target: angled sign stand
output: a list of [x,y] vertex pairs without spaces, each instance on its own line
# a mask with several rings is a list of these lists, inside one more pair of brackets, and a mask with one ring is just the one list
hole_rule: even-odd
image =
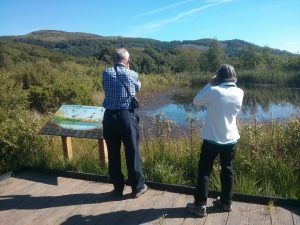
[[71,160],[72,158],[72,152],[71,137],[98,139],[99,147],[100,166],[106,165],[107,159],[107,151],[103,135],[102,122],[105,109],[102,107],[79,105],[62,105],[59,109],[54,115],[52,119],[46,123],[44,127],[39,131],[39,134],[46,135],[61,136],[62,140],[63,151],[65,158]]

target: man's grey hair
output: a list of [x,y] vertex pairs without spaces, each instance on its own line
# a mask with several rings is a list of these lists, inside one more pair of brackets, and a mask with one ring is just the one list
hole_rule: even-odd
[[127,49],[123,48],[118,48],[120,49],[116,49],[114,56],[114,63],[118,63],[127,62],[129,59],[129,51],[128,53]]
[[219,84],[225,82],[232,82],[236,83],[237,82],[237,78],[235,70],[233,66],[229,64],[224,64],[217,70],[216,77],[217,81]]

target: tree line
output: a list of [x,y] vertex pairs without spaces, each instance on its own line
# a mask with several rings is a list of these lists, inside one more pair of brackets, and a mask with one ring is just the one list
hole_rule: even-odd
[[[136,49],[134,48],[130,49],[132,61],[132,68],[140,73],[146,74],[161,73],[165,73],[169,72],[173,73],[190,72],[215,72],[220,65],[224,63],[230,63],[238,70],[245,70],[268,69],[277,70],[300,71],[300,56],[298,55],[284,56],[271,53],[270,49],[266,47],[260,52],[255,50],[255,48],[250,46],[242,48],[237,55],[227,55],[223,46],[216,40],[210,42],[206,49],[200,49],[188,47],[182,48],[157,49],[153,48]],[[100,49],[94,56],[96,59],[105,64],[111,64],[112,60],[112,55],[116,47],[108,46]]]

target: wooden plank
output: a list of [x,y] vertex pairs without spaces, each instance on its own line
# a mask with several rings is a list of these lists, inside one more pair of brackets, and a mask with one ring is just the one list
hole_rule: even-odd
[[215,201],[215,199],[208,198],[208,203],[207,212],[208,214],[205,221],[205,225],[216,225],[216,224],[220,225],[224,225],[228,222],[227,221],[229,214],[228,212],[225,212],[220,209],[216,206],[213,205],[213,201]]
[[160,200],[154,206],[154,207],[149,210],[148,210],[146,215],[141,222],[144,223],[150,223],[154,222],[155,223],[159,223],[164,217],[166,218],[168,217],[168,213],[169,213],[174,209],[170,209],[174,204],[177,200],[179,198],[180,194],[176,193],[166,192],[164,192]]
[[72,148],[72,144],[71,137],[62,136],[61,138],[62,142],[63,154],[65,158],[65,159],[72,160],[73,156]]
[[1,186],[0,191],[0,196],[5,195],[12,195],[16,193],[20,194],[24,192],[25,194],[29,190],[25,190],[28,188],[31,189],[32,186],[38,185],[42,183],[57,184],[59,178],[38,173],[26,172],[25,172],[15,177],[13,177],[9,178],[9,182]]
[[1,182],[0,185],[0,196],[10,195],[14,193],[18,193],[18,190],[23,190],[24,188],[24,187],[33,185],[34,182],[29,182],[25,180],[12,177],[11,177],[4,183]]
[[164,225],[179,225],[183,224],[183,223],[188,212],[187,212],[186,208],[186,204],[192,200],[192,196],[188,195],[180,194],[179,198],[177,200],[173,206],[168,213],[163,222]]
[[[102,183],[92,182],[91,186],[84,192],[90,192],[85,194],[84,194],[80,200],[82,201],[81,204],[77,204],[68,206],[68,209],[64,209],[62,214],[60,209],[55,210],[58,212],[54,212],[56,218],[53,220],[52,224],[75,224],[74,222],[74,218],[75,218],[77,224],[81,224],[84,223],[85,219],[83,218],[87,218],[89,217],[88,213],[93,209],[98,208],[104,202],[110,202],[111,193],[110,195],[108,191],[111,189],[110,184],[106,184]],[[76,219],[80,214],[80,219],[78,220]]]
[[[139,198],[135,199],[128,199],[125,208],[115,208],[113,214],[110,214],[107,218],[106,216],[106,221],[109,221],[109,225],[129,224],[140,224],[143,219],[146,215],[149,210],[159,201],[160,201],[164,192],[155,190],[149,189],[146,193]],[[118,211],[120,211],[123,210],[119,215],[118,216]],[[97,224],[102,224],[98,222]]]
[[43,214],[52,215],[47,212],[53,207],[61,206],[59,202],[62,199],[67,197],[74,193],[75,190],[80,191],[80,186],[84,181],[81,180],[71,179],[71,183],[67,184],[68,185],[51,186],[47,188],[47,196],[30,196],[34,199],[30,203],[21,209],[17,210],[13,213],[9,213],[10,219],[7,224],[22,225],[35,223],[34,222],[35,219],[43,215]]
[[61,224],[66,224],[79,225],[87,223],[90,225],[95,224],[107,215],[108,215],[115,210],[113,209],[119,207],[125,203],[121,203],[128,200],[128,196],[131,191],[130,187],[126,187],[124,191],[125,195],[123,199],[121,199],[113,197],[110,191],[112,191],[113,187],[114,186],[110,185],[110,189],[105,192],[101,193],[97,198],[97,200],[98,204],[86,204],[83,206],[81,206],[73,211],[72,214]]
[[287,210],[287,209],[280,207],[272,207],[271,211],[271,215],[270,215],[272,222],[271,224],[274,225],[293,225],[293,219],[292,212]]
[[[22,209],[27,208],[34,202],[40,198],[39,196],[42,196],[48,193],[51,188],[56,188],[56,185],[51,185],[43,183],[39,183],[27,181],[27,183],[31,185],[30,186],[22,187],[24,188],[20,190],[16,188],[16,190],[14,193],[10,192],[10,194],[2,197],[7,197],[1,201],[0,210],[3,212],[0,212],[0,217],[6,210],[10,210],[10,214],[14,213],[16,209]],[[60,179],[60,184],[62,184],[64,180],[66,183],[66,179],[65,179]]]
[[229,213],[229,216],[227,222],[228,225],[248,225],[249,221],[250,211],[250,204],[241,202],[237,202],[233,201],[232,206],[233,210]]
[[28,218],[28,211],[32,211],[35,212],[35,208],[39,208],[35,206],[36,202],[45,197],[41,197],[41,195],[46,194],[53,189],[57,189],[59,187],[57,186],[53,186],[47,185],[42,183],[42,184],[35,186],[35,188],[31,190],[32,189],[27,189],[33,191],[30,193],[34,193],[36,189],[40,189],[37,193],[39,194],[37,195],[30,195],[30,194],[18,196],[17,194],[14,199],[12,199],[13,206],[12,209],[5,211],[1,212],[1,218],[5,218],[7,222],[4,224],[15,224],[15,220],[22,219],[24,216],[24,218]]
[[[5,195],[3,195],[0,201],[0,220],[8,214],[11,216],[13,216],[17,209],[27,208],[30,203],[35,201],[38,198],[35,196],[40,195],[46,194],[52,186],[56,185],[50,185],[46,183],[55,183],[61,184],[63,180],[67,180],[59,177],[47,176],[41,176],[41,174],[29,173],[21,176],[23,178],[35,180],[35,181],[19,179],[14,177],[14,182],[20,185],[7,191],[5,191]],[[44,183],[40,183],[36,181],[46,182]],[[51,182],[46,181],[50,179]]]
[[[183,223],[183,225],[192,225],[196,224],[203,225],[205,223],[206,217],[202,218],[197,217],[197,216],[191,213],[186,210],[187,213],[186,213]],[[194,196],[192,195],[187,195],[187,203],[193,203],[194,201]]]
[[[262,224],[281,225],[300,225],[300,208],[294,208],[273,206],[272,210],[268,210],[268,206],[264,205],[250,204],[239,202],[233,202],[233,211],[229,213],[219,212],[212,204],[213,199],[209,199],[208,204],[208,216],[205,218],[198,218],[187,212],[185,208],[187,202],[193,202],[193,196],[159,191],[150,189],[148,192],[138,199],[132,199],[130,194],[132,189],[128,186],[125,190],[125,196],[121,201],[115,198],[109,193],[112,189],[112,185],[74,179],[51,176],[47,176],[42,174],[27,173],[17,178],[12,177],[0,182],[0,225],[17,225],[58,224],[71,225],[82,224],[155,224],[199,224],[206,225],[213,224],[240,225],[253,224],[258,225]],[[56,183],[59,185],[51,185]]]
[[[59,224],[59,221],[64,221],[69,214],[77,208],[81,206],[85,207],[85,204],[97,204],[97,196],[107,189],[107,185],[91,181],[85,181],[79,191],[76,190],[73,194],[68,197],[64,198],[61,200],[57,198],[51,203],[58,206],[53,207],[47,210],[47,214],[43,214],[34,221],[31,225],[48,224]],[[49,214],[54,216],[49,217]]]
[[3,191],[4,193],[4,191],[7,186],[11,186],[14,180],[14,178],[12,177],[8,177],[8,178],[4,180],[0,180],[0,196]]
[[294,225],[300,225],[300,208],[292,208],[291,210],[292,214],[293,222]]
[[[17,178],[11,178],[13,179],[11,185],[7,186],[5,186],[3,192],[1,192],[0,196],[16,195],[27,194],[32,194],[34,190],[40,187],[47,186],[45,187],[52,186],[56,186],[64,180],[65,180],[65,178],[59,177],[54,177],[56,178],[46,176],[45,177],[33,180],[29,180]],[[48,181],[50,179],[54,181],[49,182]],[[54,178],[55,179],[55,183],[54,180]]]
[[[16,212],[19,212],[18,208],[25,208],[26,210],[27,206],[26,203],[29,202],[36,200],[36,198],[28,193],[29,189],[30,190],[32,194],[36,189],[41,188],[42,185],[46,186],[46,184],[23,180],[28,183],[33,188],[25,188],[24,190],[20,190],[16,192],[10,192],[11,195],[5,200],[7,200],[6,202],[2,202],[1,207],[2,211],[0,211],[0,221],[5,221],[5,224],[14,224],[13,220],[17,219],[15,215]],[[43,188],[48,191],[48,188]],[[34,185],[31,184],[33,183]]]
[[[109,224],[112,225],[116,224],[120,224],[120,220],[121,222],[125,222],[121,220],[126,220],[131,213],[132,212],[129,212],[132,205],[144,200],[143,199],[144,197],[149,195],[149,192],[151,195],[151,191],[149,189],[149,191],[145,193],[142,197],[133,199],[131,198],[131,194],[128,194],[125,199],[125,200],[118,202],[120,203],[111,208],[110,212],[104,215],[96,224],[106,224],[109,220]],[[143,210],[139,211],[138,210],[139,217],[141,213],[142,214],[143,214]]]
[[249,225],[267,225],[271,224],[271,219],[266,205],[251,204],[250,211],[249,221]]

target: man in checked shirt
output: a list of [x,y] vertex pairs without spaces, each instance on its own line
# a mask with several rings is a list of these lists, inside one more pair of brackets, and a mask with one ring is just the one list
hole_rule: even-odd
[[117,197],[122,197],[125,184],[125,179],[121,169],[121,143],[123,143],[125,150],[126,162],[128,174],[128,180],[132,190],[132,197],[137,198],[146,192],[148,188],[145,182],[145,178],[141,169],[141,159],[139,147],[139,141],[140,137],[139,132],[139,119],[130,104],[132,98],[140,89],[141,83],[138,79],[138,74],[134,71],[129,69],[130,60],[128,51],[124,48],[120,48],[115,50],[114,57],[114,66],[103,70],[102,77],[102,83],[105,95],[103,106],[106,109],[104,114],[103,123],[103,133],[108,149],[109,171],[109,176],[114,187],[113,194]]

